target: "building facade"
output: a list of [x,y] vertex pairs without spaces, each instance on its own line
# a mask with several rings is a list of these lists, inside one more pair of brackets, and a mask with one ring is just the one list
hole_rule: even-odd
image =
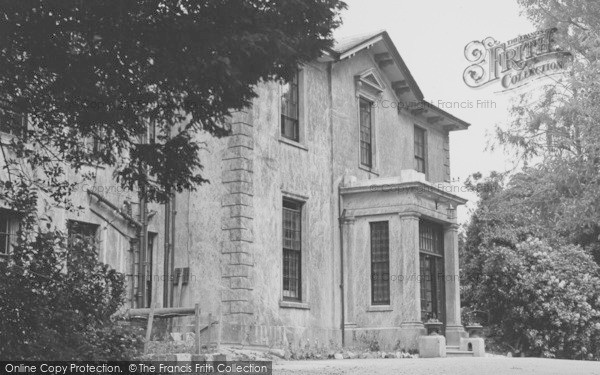
[[[177,194],[168,206],[148,205],[145,214],[136,192],[122,191],[114,181],[111,170],[96,166],[69,176],[69,182],[80,182],[72,200],[77,210],[69,211],[55,206],[49,197],[40,196],[40,216],[53,226],[97,238],[100,259],[128,276],[128,308],[200,305],[202,313],[219,317],[220,343],[275,347],[292,345],[351,346],[376,341],[382,347],[417,348],[417,338],[425,332],[423,322],[435,318],[443,322],[448,345],[456,345],[464,333],[460,317],[456,207],[466,202],[447,189],[450,179],[449,132],[465,129],[470,125],[427,102],[386,32],[380,32],[342,40],[318,59],[300,66],[291,83],[267,82],[256,85],[258,96],[250,107],[231,116],[231,136],[219,140],[200,133],[197,140],[206,144],[202,151],[203,176],[211,181],[192,192]],[[16,227],[15,213],[0,208],[0,258],[8,256]],[[81,173],[96,172],[94,183],[83,179]],[[175,329],[189,330],[183,317]],[[0,135],[7,143],[12,135],[4,131]]]
[[450,179],[449,132],[465,129],[470,125],[427,102],[386,32],[380,32],[341,41],[317,60],[302,65],[291,83],[268,82],[257,85],[258,96],[249,109],[234,114],[231,121],[232,136],[218,140],[200,137],[208,144],[202,157],[210,184],[176,197],[175,236],[175,268],[189,270],[189,281],[174,294],[182,307],[200,303],[203,310],[221,317],[221,343],[267,346],[303,345],[310,343],[353,345],[375,340],[384,347],[416,348],[425,320],[438,319],[444,323],[449,346],[455,344],[464,333],[460,317],[456,207],[466,202],[447,189]]

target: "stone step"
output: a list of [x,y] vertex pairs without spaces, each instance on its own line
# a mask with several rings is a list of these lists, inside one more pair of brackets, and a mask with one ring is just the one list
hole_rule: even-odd
[[446,356],[449,357],[474,357],[474,353],[471,351],[464,351],[452,349],[450,350],[447,349],[446,352]]
[[459,350],[459,346],[458,345],[454,346],[448,345],[446,347],[447,350],[454,350],[458,351]]

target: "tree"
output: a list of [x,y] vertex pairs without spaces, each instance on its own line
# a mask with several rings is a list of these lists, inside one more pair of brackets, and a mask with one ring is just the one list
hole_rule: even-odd
[[[25,136],[10,146],[34,168],[41,168],[52,185],[68,190],[70,186],[62,181],[64,162],[76,169],[85,164],[103,164],[115,167],[118,180],[126,187],[141,187],[149,200],[162,201],[169,192],[191,189],[207,181],[200,173],[202,166],[198,153],[201,146],[193,139],[198,132],[206,132],[218,137],[228,135],[223,119],[233,111],[246,107],[256,95],[253,86],[261,80],[288,79],[299,63],[315,59],[332,44],[331,31],[340,24],[339,13],[346,5],[338,0],[205,0],[139,0],[133,1],[26,0],[22,1],[1,1],[0,7],[0,107],[5,114],[13,112],[27,114],[31,125]],[[149,126],[156,127],[156,142],[140,140],[140,134],[145,134]],[[87,138],[99,139],[103,147],[89,147],[81,141]]]
[[468,226],[466,240],[461,249],[461,264],[463,305],[467,310],[484,312],[482,322],[491,328],[491,339],[514,351],[537,356],[579,359],[600,358],[600,268],[588,252],[577,245],[569,243],[568,238],[554,231],[552,224],[553,216],[546,209],[550,207],[543,198],[534,196],[537,170],[525,169],[523,173],[510,177],[506,183],[506,176],[495,173],[483,180],[479,173],[467,181],[467,186],[478,193],[480,200]]
[[573,60],[564,76],[546,87],[539,93],[524,94],[512,110],[512,120],[507,129],[497,128],[499,143],[516,151],[526,164],[534,162],[533,166],[526,168],[520,178],[528,180],[529,197],[521,202],[532,210],[538,210],[537,219],[554,232],[564,236],[570,242],[584,246],[595,255],[596,260],[600,262],[600,137],[600,108],[597,104],[600,97],[600,3],[592,0],[575,0],[566,2],[551,0],[519,0],[524,12],[541,28],[556,27],[555,39],[559,46],[573,56]]
[[[141,0],[122,1],[94,0],[27,0],[19,1],[0,1],[0,128],[16,135],[9,144],[0,142],[0,150],[8,176],[0,181],[0,201],[23,215],[18,242],[8,260],[0,263],[0,357],[14,359],[126,359],[135,354],[136,338],[117,330],[112,317],[123,302],[123,277],[97,261],[91,243],[69,242],[62,232],[40,227],[36,215],[37,191],[46,193],[67,207],[74,185],[65,179],[68,167],[80,172],[82,165],[101,165],[113,167],[116,179],[126,188],[139,190],[141,199],[160,202],[176,191],[191,190],[208,181],[203,177],[197,134],[206,133],[220,138],[229,134],[224,120],[233,112],[247,107],[255,96],[255,85],[266,80],[289,79],[300,63],[313,60],[332,45],[332,30],[340,24],[339,13],[346,5],[340,0]],[[23,128],[22,114],[27,116],[28,128]]]

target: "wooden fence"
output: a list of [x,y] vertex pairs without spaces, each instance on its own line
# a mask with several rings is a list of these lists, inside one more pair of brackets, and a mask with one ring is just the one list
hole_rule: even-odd
[[215,320],[211,313],[207,314],[207,324],[200,323],[202,319],[199,304],[195,304],[195,307],[191,307],[147,308],[129,309],[127,314],[130,318],[137,317],[148,317],[144,349],[144,353],[147,353],[148,348],[148,344],[150,340],[154,317],[170,318],[194,315],[194,354],[200,354],[201,348],[200,335],[203,331],[208,330],[208,335],[207,346],[211,344],[215,340],[218,349],[220,342],[220,334],[221,330],[219,326],[216,327],[216,335],[213,327],[220,324],[220,320]]

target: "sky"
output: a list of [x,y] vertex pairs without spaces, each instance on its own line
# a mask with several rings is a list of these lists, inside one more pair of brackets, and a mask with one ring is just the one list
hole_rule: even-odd
[[[486,174],[493,170],[502,171],[513,169],[515,165],[512,157],[500,149],[490,150],[488,146],[494,139],[493,134],[495,125],[506,124],[509,118],[509,102],[518,95],[514,93],[499,93],[501,87],[498,83],[479,89],[469,88],[463,81],[463,73],[469,64],[464,55],[465,46],[472,41],[492,36],[501,43],[536,30],[533,24],[522,14],[516,1],[478,0],[345,0],[349,8],[342,13],[343,25],[333,33],[336,38],[386,29],[427,100],[471,124],[469,130],[451,132],[451,170],[454,183],[461,185],[468,176],[477,171]],[[464,207],[459,207],[458,218],[460,223],[466,222],[475,206],[475,195],[462,193],[470,202]]]

